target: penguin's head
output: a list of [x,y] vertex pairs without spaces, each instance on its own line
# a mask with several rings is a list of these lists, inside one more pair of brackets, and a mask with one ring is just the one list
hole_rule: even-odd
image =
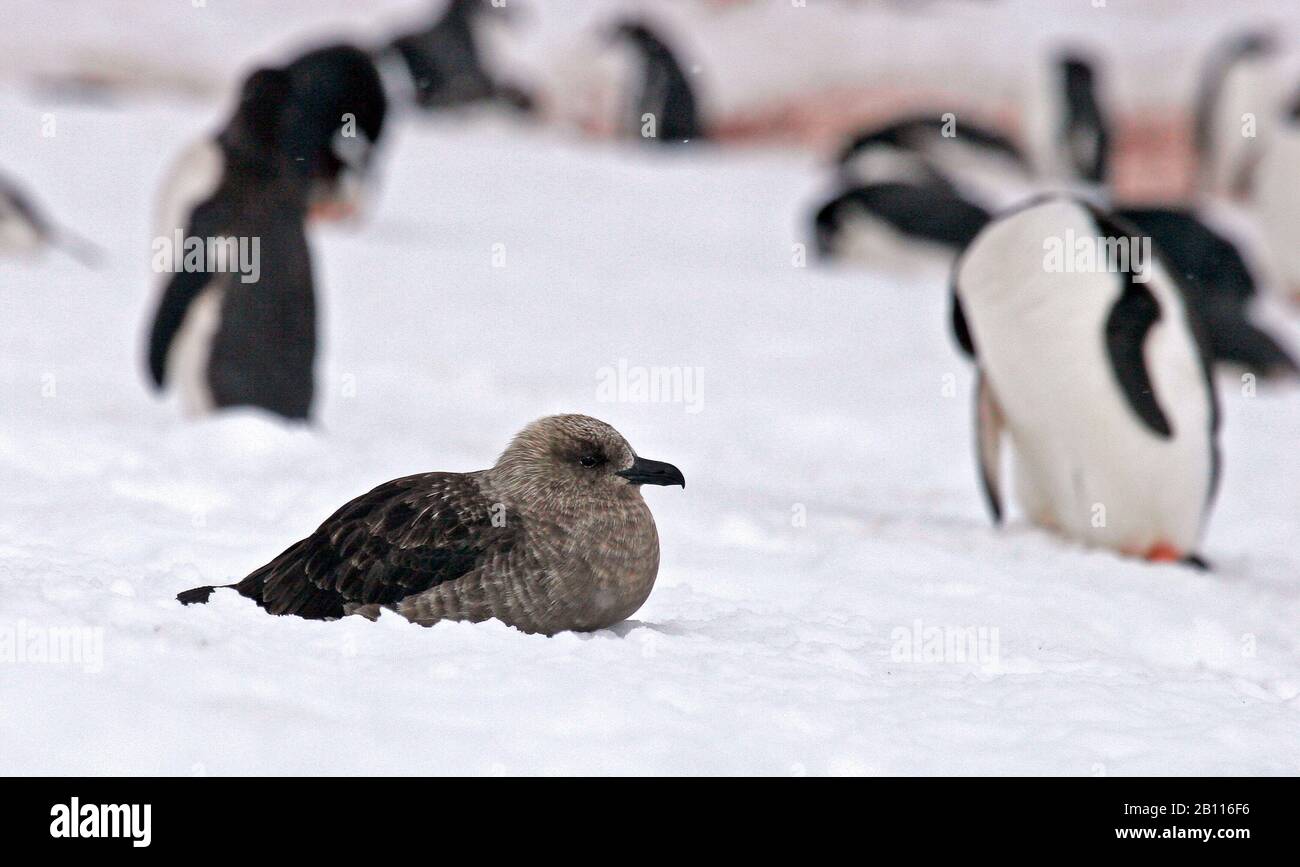
[[365,187],[388,111],[388,104],[375,62],[364,52],[350,45],[332,45],[305,54],[287,67],[295,89],[293,108],[287,119],[293,125],[286,138],[290,158],[311,179],[313,215],[344,215],[355,211]]

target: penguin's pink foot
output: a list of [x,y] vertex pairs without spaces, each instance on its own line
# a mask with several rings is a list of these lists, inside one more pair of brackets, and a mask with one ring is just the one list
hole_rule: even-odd
[[1173,546],[1164,542],[1159,542],[1154,545],[1146,552],[1145,557],[1148,561],[1158,563],[1182,562],[1185,558],[1184,554]]
[[311,205],[309,209],[309,220],[313,222],[339,222],[347,220],[356,216],[358,209],[356,205],[348,202],[333,200],[326,200]]

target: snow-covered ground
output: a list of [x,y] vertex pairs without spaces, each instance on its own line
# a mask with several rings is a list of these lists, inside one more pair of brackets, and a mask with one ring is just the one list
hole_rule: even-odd
[[[970,372],[947,335],[943,270],[907,278],[794,264],[822,167],[809,156],[773,150],[658,152],[586,142],[488,117],[408,124],[395,130],[373,219],[354,231],[320,230],[313,239],[324,316],[317,426],[303,430],[248,411],[190,423],[146,389],[140,358],[155,276],[149,270],[150,208],[166,160],[213,120],[210,105],[53,106],[0,90],[0,158],[59,219],[110,250],[105,268],[91,272],[60,256],[0,265],[0,773],[466,773],[1029,774],[1300,773],[1300,390],[1262,387],[1254,397],[1223,375],[1225,476],[1203,551],[1217,571],[1152,566],[1074,547],[1016,521],[999,531],[985,517],[970,456]],[[484,468],[526,421],[565,410],[607,419],[642,453],[678,464],[690,487],[647,490],[664,548],[657,588],[633,621],[593,635],[527,636],[497,623],[419,628],[394,617],[321,623],[271,617],[229,592],[202,608],[180,608],[177,590],[238,579],[301,537],[346,499],[403,473]],[[600,386],[619,365],[687,370],[701,389],[670,402],[603,401]],[[77,657],[56,663],[20,658],[75,629]],[[979,638],[973,658],[933,650],[935,632]],[[1274,322],[1300,348],[1300,317]]]

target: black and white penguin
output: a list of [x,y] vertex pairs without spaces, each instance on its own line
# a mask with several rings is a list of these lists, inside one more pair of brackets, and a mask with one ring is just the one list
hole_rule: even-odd
[[381,64],[394,58],[409,78],[411,98],[418,107],[428,110],[452,108],[493,101],[524,111],[533,109],[533,97],[518,86],[501,80],[492,70],[485,54],[491,28],[505,25],[514,10],[504,4],[497,6],[487,0],[449,0],[429,26],[395,38],[381,55]]
[[[336,44],[305,52],[283,68],[294,88],[295,113],[303,127],[296,139],[299,150],[290,156],[301,164],[311,180],[309,212],[313,219],[330,221],[358,216],[374,180],[375,157],[389,114],[389,104],[378,69],[367,52],[348,44]],[[156,236],[169,237],[178,229],[184,229],[195,206],[211,195],[221,181],[225,167],[221,132],[196,142],[182,152],[161,183],[156,211]]]
[[992,212],[1031,193],[1028,167],[1015,144],[1000,134],[952,118],[917,116],[861,131],[836,156],[836,179],[844,188],[814,213],[813,229],[819,254],[826,259],[842,260],[897,272],[924,268],[927,263],[948,263],[988,221]]
[[[234,116],[218,138],[220,170],[216,189],[197,204],[185,219],[183,237],[205,245],[210,239],[230,239],[251,249],[253,272],[231,267],[217,269],[209,258],[188,262],[189,249],[171,249],[173,267],[157,307],[148,342],[148,369],[155,386],[178,390],[188,414],[200,414],[224,407],[255,406],[291,419],[307,419],[312,404],[316,330],[311,260],[304,226],[312,190],[312,162],[301,156],[328,148],[333,128],[304,117],[293,75],[285,70],[262,69],[247,78]],[[154,243],[164,245],[172,239],[161,237]]]
[[1080,52],[1069,51],[1054,57],[1045,70],[1046,76],[1034,90],[1033,98],[1026,107],[1026,126],[1037,179],[1044,183],[1075,185],[1084,190],[1102,187],[1109,181],[1110,126],[1094,62]]
[[[1198,159],[1197,175],[1200,188],[1206,194],[1235,197],[1244,195],[1251,187],[1251,177],[1260,154],[1260,145],[1268,139],[1277,106],[1275,84],[1279,46],[1277,40],[1267,32],[1250,31],[1233,33],[1218,41],[1209,52],[1200,76],[1194,111],[1194,144]],[[1252,121],[1254,128],[1247,134],[1246,124]]]
[[1239,245],[1207,223],[1207,219],[1190,210],[1164,207],[1125,207],[1117,210],[1117,215],[1151,238],[1154,245],[1183,279],[1188,306],[1201,321],[1215,362],[1234,365],[1265,378],[1300,375],[1300,367],[1277,340],[1252,322],[1251,305],[1257,295],[1256,277]]
[[629,136],[654,143],[673,144],[704,140],[705,134],[701,121],[699,101],[693,85],[674,52],[662,36],[645,21],[627,20],[618,23],[612,28],[610,38],[613,43],[631,50],[630,93],[626,106],[627,116],[618,126]]
[[[1103,238],[1135,238],[1141,233],[1072,195],[1038,199],[993,220],[961,255],[954,270],[954,323],[958,339],[975,356],[977,367],[976,436],[981,478],[989,508],[998,522],[1003,515],[1000,446],[1004,435],[1011,439],[1017,499],[1029,520],[1077,541],[1156,561],[1194,561],[1218,478],[1218,412],[1199,324],[1187,307],[1178,277],[1157,254],[1127,271],[1097,267],[1101,259],[1069,261],[1071,238],[1101,247]],[[1053,263],[1046,252],[1050,239],[1061,240],[1061,261]]]
[[82,264],[92,268],[102,259],[101,251],[93,244],[67,229],[55,224],[43,214],[26,193],[6,178],[0,175],[0,255],[31,254],[49,248],[61,250]]
[[937,176],[982,208],[995,210],[1009,205],[1029,194],[1033,180],[1031,165],[1019,147],[1009,138],[996,131],[959,119],[955,114],[910,116],[881,126],[868,127],[853,137],[836,158],[837,171],[844,184],[853,185],[885,182],[930,184]]

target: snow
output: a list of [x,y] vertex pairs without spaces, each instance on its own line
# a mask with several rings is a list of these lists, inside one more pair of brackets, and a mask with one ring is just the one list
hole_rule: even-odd
[[[1149,565],[1073,546],[1015,520],[999,531],[985,517],[970,453],[970,371],[948,337],[943,269],[903,277],[794,264],[824,167],[805,154],[758,148],[661,153],[572,138],[490,116],[405,123],[389,143],[382,193],[367,224],[313,235],[323,320],[317,425],[293,428],[250,410],[190,423],[145,388],[141,345],[154,294],[148,256],[153,192],[169,158],[214,120],[211,105],[146,102],[80,106],[0,89],[0,160],[57,218],[110,250],[105,268],[92,272],[59,255],[0,264],[0,661],[0,772],[10,774],[466,773],[1025,774],[1300,774],[1300,478],[1297,386],[1263,387],[1250,397],[1232,374],[1222,374],[1225,474],[1204,547],[1215,572]],[[392,616],[324,623],[270,617],[229,591],[199,609],[178,606],[178,590],[237,579],[302,537],[343,501],[399,474],[486,467],[526,421],[563,410],[607,419],[643,454],[681,466],[690,486],[646,491],[664,546],[657,588],[634,620],[592,635],[527,636],[498,623],[415,626]],[[602,371],[620,364],[697,370],[700,402],[600,401]],[[42,643],[68,629],[89,629],[72,660],[14,659],[14,641]],[[962,635],[981,638],[975,657],[928,660],[933,634]],[[1300,347],[1300,317],[1274,308],[1274,324]]]

